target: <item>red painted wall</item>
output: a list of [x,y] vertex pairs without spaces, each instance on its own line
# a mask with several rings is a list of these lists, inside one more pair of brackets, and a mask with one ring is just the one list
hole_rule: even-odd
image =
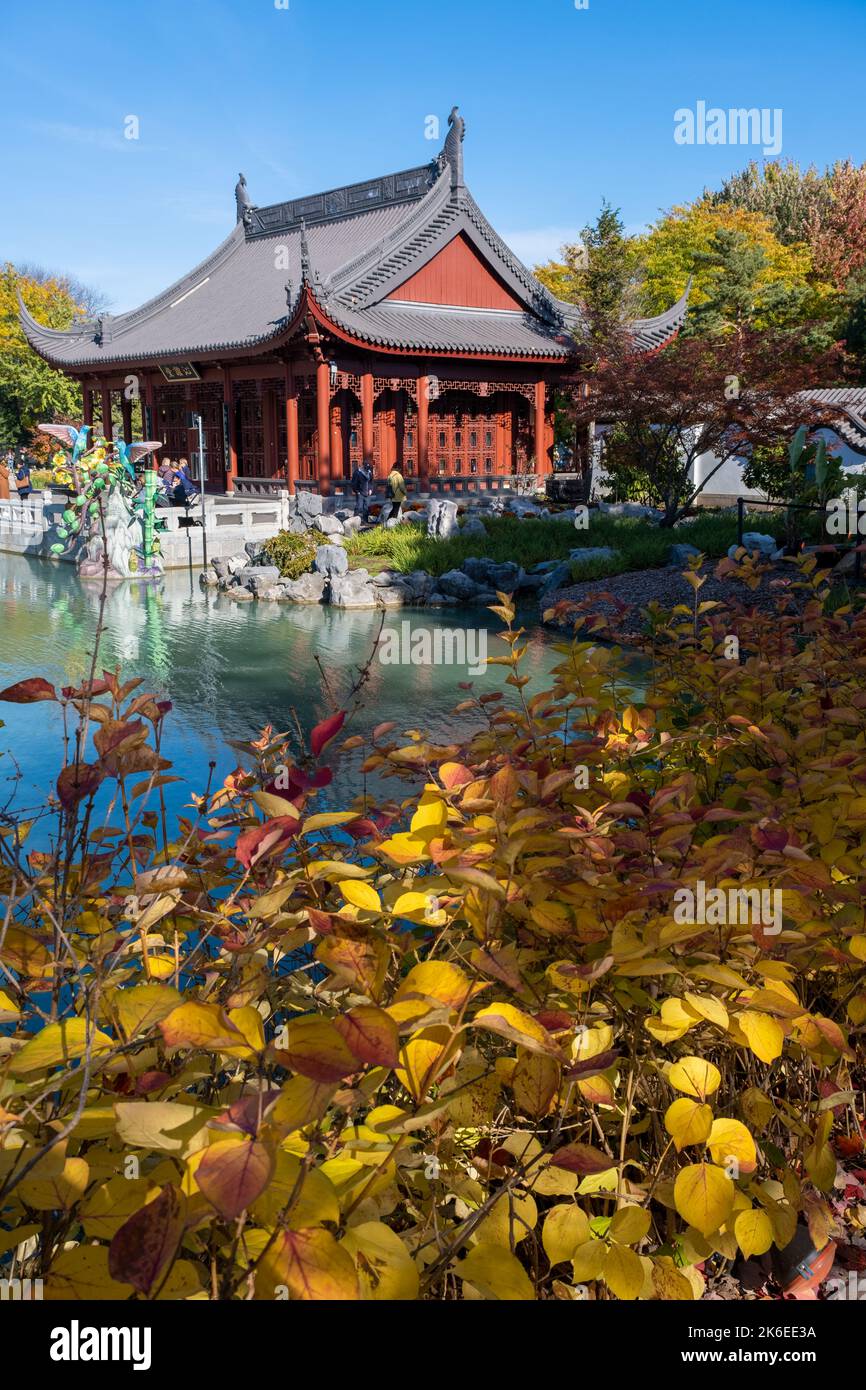
[[388,295],[387,299],[487,309],[522,310],[524,306],[493,272],[465,236],[461,233],[452,240],[423,267]]

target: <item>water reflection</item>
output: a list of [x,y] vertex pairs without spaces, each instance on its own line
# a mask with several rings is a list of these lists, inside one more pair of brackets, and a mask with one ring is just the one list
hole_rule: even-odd
[[[106,598],[99,668],[121,665],[124,676],[143,676],[145,688],[175,703],[166,731],[166,754],[189,783],[167,790],[175,810],[187,802],[190,788],[202,789],[211,758],[221,778],[238,760],[224,740],[254,736],[266,722],[287,729],[295,712],[306,730],[331,708],[318,661],[336,693],[346,692],[374,647],[381,620],[380,613],[257,602],[242,603],[200,588],[187,572],[174,571],[157,586],[129,581],[115,586]],[[89,670],[100,600],[100,586],[82,583],[67,567],[3,554],[0,558],[0,687],[36,673],[61,686],[79,682]],[[396,720],[399,728],[421,727],[438,741],[453,738],[458,727],[452,707],[465,696],[458,683],[472,679],[474,691],[505,690],[501,666],[472,677],[464,666],[395,666],[373,661],[364,694],[364,706],[354,728],[361,732],[383,720]],[[24,775],[18,797],[31,803],[51,782],[61,741],[52,705],[0,706],[0,749],[12,749]],[[459,609],[385,613],[385,624],[460,627],[479,625],[479,610]],[[526,671],[548,672],[557,660],[531,609],[526,616],[532,627]],[[327,804],[336,805],[358,786],[356,754],[342,760]],[[489,654],[504,654],[506,646],[491,634]],[[1,759],[0,778],[8,774],[7,759]]]

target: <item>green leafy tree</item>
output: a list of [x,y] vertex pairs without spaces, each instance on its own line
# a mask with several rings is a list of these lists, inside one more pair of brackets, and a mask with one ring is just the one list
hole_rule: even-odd
[[53,328],[68,328],[83,311],[90,311],[101,303],[98,295],[61,276],[54,276],[36,267],[17,267],[8,262],[0,271],[0,441],[9,444],[26,443],[33,427],[39,420],[80,419],[82,406],[80,389],[76,383],[44,362],[29,346],[19,323],[17,294],[19,290],[27,307],[39,321]]
[[557,297],[580,306],[584,310],[593,338],[602,337],[611,325],[637,315],[640,270],[634,239],[627,236],[619,213],[605,200],[595,223],[584,228],[580,243],[565,245],[561,248],[562,260],[536,268],[536,274]]

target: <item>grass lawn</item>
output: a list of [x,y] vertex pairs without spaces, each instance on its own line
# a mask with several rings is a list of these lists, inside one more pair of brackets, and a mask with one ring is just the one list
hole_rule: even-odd
[[[593,579],[632,570],[665,566],[671,544],[687,541],[712,558],[722,557],[736,540],[737,522],[735,513],[706,512],[699,514],[695,520],[664,531],[639,519],[611,517],[591,512],[588,530],[576,530],[570,513],[561,521],[482,516],[487,540],[478,535],[439,541],[427,538],[423,527],[408,524],[389,530],[378,527],[346,538],[346,548],[352,568],[365,567],[373,574],[386,567],[404,573],[422,569],[436,576],[459,567],[469,555],[517,563],[527,570],[542,561],[567,559],[572,548],[607,546],[620,552],[616,560],[575,561],[572,568],[575,579]],[[782,536],[784,516],[761,511],[748,516],[747,529]]]

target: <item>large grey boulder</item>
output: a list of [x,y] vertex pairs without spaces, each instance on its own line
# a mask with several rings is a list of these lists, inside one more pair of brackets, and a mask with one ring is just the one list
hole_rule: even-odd
[[542,596],[561,588],[569,586],[572,582],[571,563],[563,561],[555,565],[544,577],[544,581],[539,591]]
[[468,557],[461,566],[462,571],[471,579],[486,589],[493,589],[512,593],[517,586],[521,570],[515,562],[496,562],[488,558]]
[[580,547],[570,550],[570,560],[580,562],[616,559],[618,553],[615,549],[608,547]]
[[476,515],[472,515],[465,520],[459,534],[463,537],[479,536],[486,539],[487,532],[482,520]]
[[225,562],[229,575],[235,575],[249,565],[249,558],[245,553],[230,556]]
[[342,519],[342,526],[344,535],[348,535],[356,532],[360,530],[362,523],[360,515],[351,514]]
[[746,532],[743,536],[742,546],[751,554],[757,551],[763,556],[768,558],[774,554],[778,546],[776,538],[770,535],[756,532]]
[[375,598],[378,605],[387,609],[400,608],[412,602],[411,594],[405,586],[399,585],[374,585]]
[[452,570],[440,576],[436,582],[437,589],[443,594],[465,601],[473,599],[482,586],[460,570]]
[[335,576],[331,579],[330,594],[330,602],[332,606],[347,609],[359,609],[374,608],[378,606],[376,588],[371,581],[369,573],[364,569],[358,569],[341,576]]
[[321,514],[314,518],[313,523],[313,528],[327,535],[340,535],[344,532],[342,523],[336,516]]
[[273,586],[280,581],[280,570],[275,566],[249,566],[237,573],[236,580],[242,585],[253,593],[257,595],[262,591]]
[[321,573],[308,572],[302,575],[296,580],[283,580],[280,586],[283,599],[298,603],[317,604],[323,601],[326,582],[326,576]]
[[699,554],[699,550],[695,547],[686,543],[678,543],[671,546],[668,553],[668,564],[674,566],[678,566],[686,564],[690,558]]
[[427,515],[427,535],[432,538],[439,539],[448,539],[455,535],[459,532],[457,503],[449,499],[436,499],[429,504]]
[[314,519],[323,513],[323,499],[318,493],[303,491],[296,494],[296,513],[305,522],[308,527],[312,525]]
[[342,546],[331,544],[325,544],[317,547],[316,553],[312,568],[315,573],[330,575],[341,575],[347,573],[349,566],[348,556]]
[[598,505],[599,511],[612,517],[633,518],[657,521],[664,514],[657,509],[641,504],[633,502],[616,503],[612,504],[600,501]]

